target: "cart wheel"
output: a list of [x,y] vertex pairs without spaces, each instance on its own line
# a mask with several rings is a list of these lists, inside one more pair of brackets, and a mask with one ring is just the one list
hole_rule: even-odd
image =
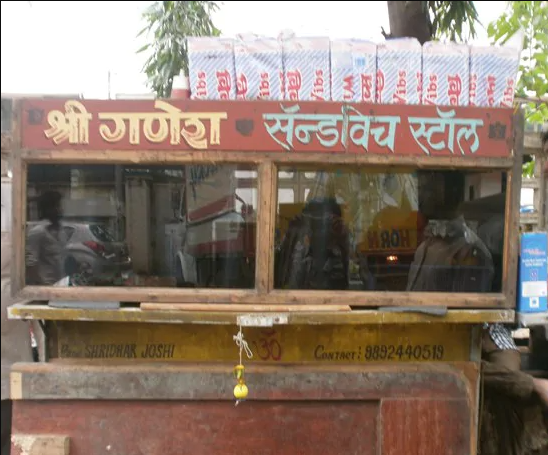
[[79,268],[78,263],[74,257],[70,256],[65,261],[65,274],[69,276],[70,277],[79,272]]

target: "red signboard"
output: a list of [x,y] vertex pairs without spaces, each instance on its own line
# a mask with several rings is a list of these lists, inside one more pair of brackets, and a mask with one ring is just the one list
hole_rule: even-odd
[[22,146],[26,149],[131,150],[203,150],[308,153],[312,152],[418,156],[460,156],[509,157],[512,146],[512,109],[497,108],[455,107],[355,104],[330,102],[223,101],[160,100],[25,100],[22,105]]

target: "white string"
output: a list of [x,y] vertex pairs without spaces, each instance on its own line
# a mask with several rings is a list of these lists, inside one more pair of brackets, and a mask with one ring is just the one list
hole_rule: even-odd
[[239,351],[240,365],[242,364],[242,352],[245,350],[247,356],[250,360],[253,356],[253,354],[247,342],[244,338],[242,330],[240,325],[238,334],[237,335],[233,335],[233,339],[238,347],[239,347]]

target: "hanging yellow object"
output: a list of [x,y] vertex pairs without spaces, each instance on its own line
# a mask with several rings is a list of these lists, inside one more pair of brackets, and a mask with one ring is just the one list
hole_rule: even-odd
[[240,381],[240,380],[244,380],[244,369],[245,369],[243,365],[239,364],[234,369],[234,375],[237,380]]
[[253,354],[247,343],[244,338],[241,326],[240,326],[238,334],[233,336],[233,338],[239,348],[239,364],[234,367],[234,375],[237,381],[236,385],[233,392],[236,399],[236,407],[240,401],[245,399],[248,395],[248,388],[245,383],[244,372],[245,369],[242,363],[242,354],[244,349],[249,359],[253,357]]
[[246,383],[240,383],[242,384],[237,384],[234,389],[234,396],[237,400],[241,400],[246,398],[248,395],[248,387],[244,384]]
[[248,388],[245,383],[244,372],[245,369],[243,365],[239,364],[234,369],[234,375],[238,382],[234,389],[234,397],[238,400],[245,399],[248,395]]

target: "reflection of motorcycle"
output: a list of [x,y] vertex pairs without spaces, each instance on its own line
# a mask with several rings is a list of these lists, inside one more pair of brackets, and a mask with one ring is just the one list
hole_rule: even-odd
[[69,286],[117,286],[122,285],[126,282],[132,271],[120,271],[120,272],[110,276],[106,279],[96,275],[94,272],[93,268],[88,262],[75,263],[69,263],[66,268],[66,272],[69,279]]

